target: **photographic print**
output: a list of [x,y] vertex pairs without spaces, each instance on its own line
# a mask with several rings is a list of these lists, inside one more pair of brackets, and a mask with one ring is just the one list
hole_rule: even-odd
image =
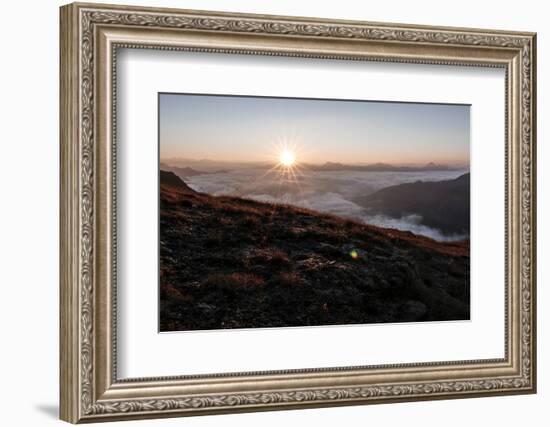
[[168,93],[159,93],[159,328],[161,332],[200,330],[466,320],[470,319],[470,105]]

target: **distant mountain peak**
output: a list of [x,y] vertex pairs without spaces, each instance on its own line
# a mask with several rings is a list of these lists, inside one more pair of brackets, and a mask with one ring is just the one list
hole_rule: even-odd
[[326,163],[315,165],[316,164],[307,165],[308,168],[315,171],[343,171],[388,172],[408,172],[431,171],[443,171],[452,170],[452,168],[446,165],[431,162],[423,166],[392,165],[392,164],[381,162],[366,164],[346,164],[335,162],[324,162]]

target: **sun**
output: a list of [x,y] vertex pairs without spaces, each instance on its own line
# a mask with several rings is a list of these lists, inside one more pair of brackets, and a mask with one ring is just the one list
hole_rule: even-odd
[[295,164],[296,160],[296,156],[294,152],[290,150],[286,149],[285,149],[280,153],[279,158],[279,163],[283,166],[288,168],[293,166]]

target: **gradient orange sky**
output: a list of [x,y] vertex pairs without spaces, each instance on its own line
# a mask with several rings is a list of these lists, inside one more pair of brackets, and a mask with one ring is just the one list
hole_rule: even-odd
[[164,160],[171,158],[206,159],[221,161],[277,161],[278,152],[284,145],[296,149],[298,162],[315,163],[336,162],[351,164],[364,164],[380,162],[396,164],[424,164],[430,162],[469,166],[470,120],[470,105],[380,102],[207,95],[173,94],[159,94],[159,119],[160,157]]

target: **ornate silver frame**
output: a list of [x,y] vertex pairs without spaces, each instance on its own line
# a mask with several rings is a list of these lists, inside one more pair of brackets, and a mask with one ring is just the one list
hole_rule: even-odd
[[[536,207],[535,166],[535,33],[433,27],[317,19],[88,4],[73,4],[61,7],[61,34],[60,133],[61,137],[60,346],[61,419],[74,423],[97,421],[360,404],[527,393],[536,391],[535,288]],[[118,380],[116,374],[116,304],[115,159],[114,153],[116,85],[116,53],[118,47],[182,50],[341,59],[501,67],[506,70],[506,177],[506,334],[504,359],[265,372],[185,377]]]

